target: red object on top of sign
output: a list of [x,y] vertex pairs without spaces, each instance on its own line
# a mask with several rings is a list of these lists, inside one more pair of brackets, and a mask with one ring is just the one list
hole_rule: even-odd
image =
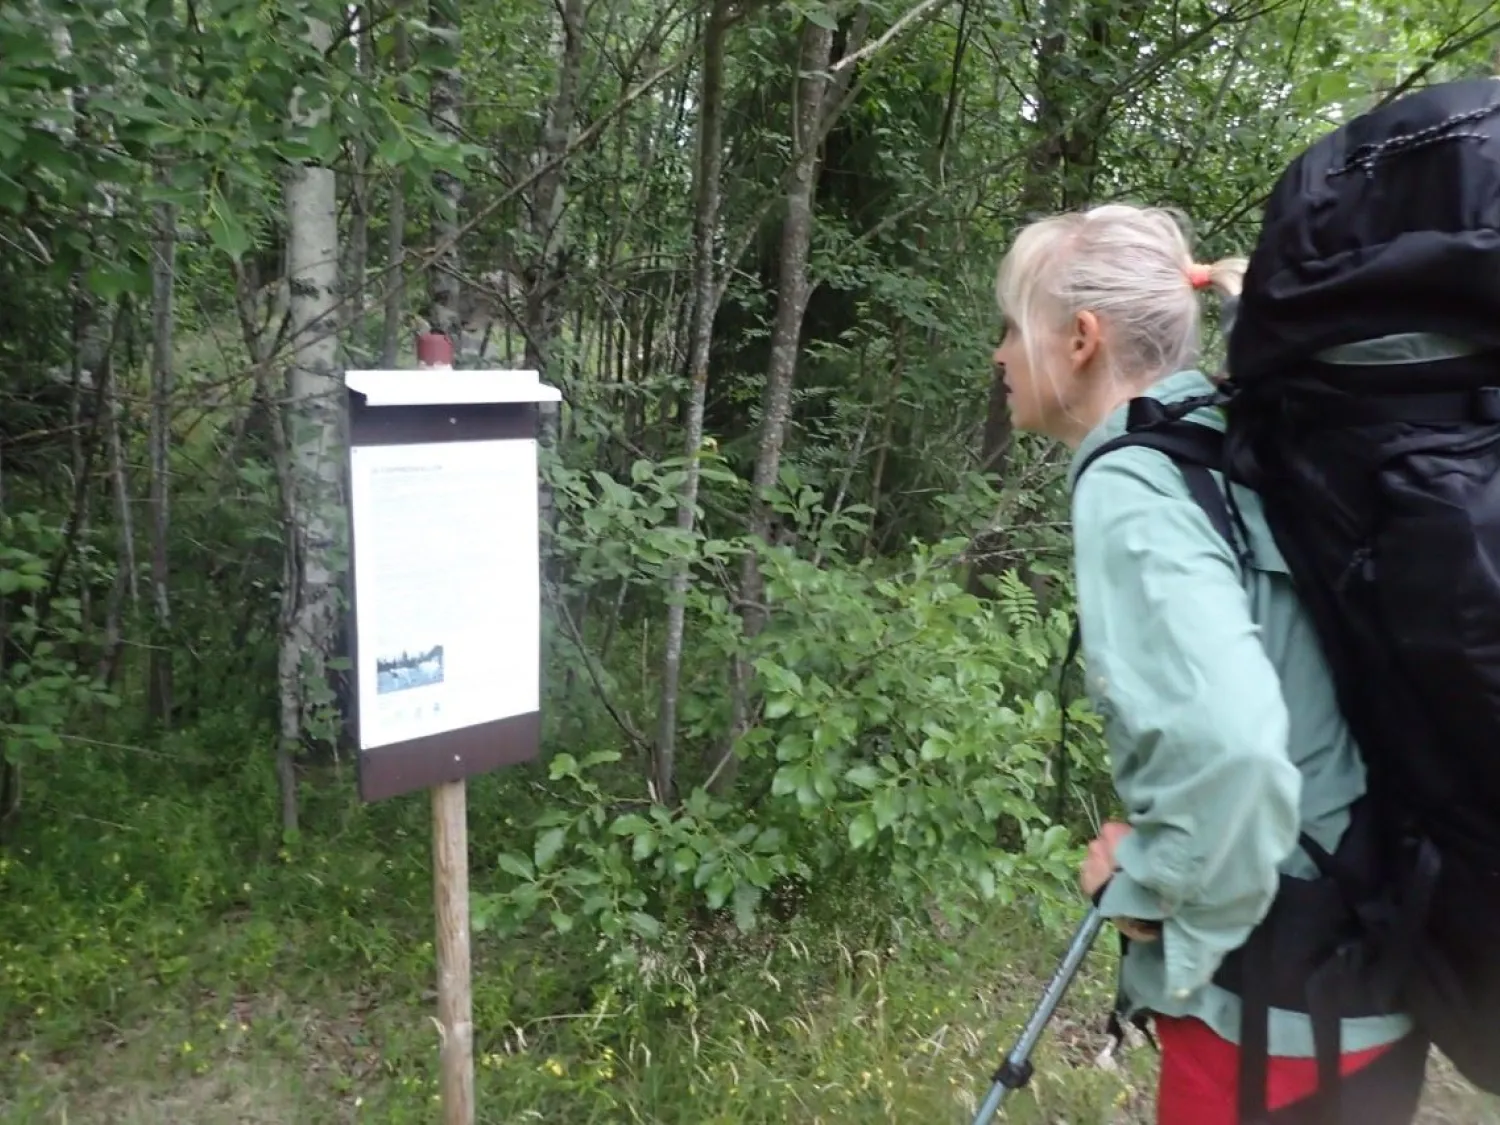
[[452,343],[444,334],[437,332],[420,333],[416,339],[416,352],[418,363],[426,367],[452,367],[454,352]]

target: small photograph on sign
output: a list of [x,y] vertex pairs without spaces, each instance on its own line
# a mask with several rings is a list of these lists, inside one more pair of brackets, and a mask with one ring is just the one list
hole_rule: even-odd
[[397,655],[376,658],[377,681],[377,693],[381,695],[442,683],[444,679],[444,652],[442,644],[415,654],[410,654],[404,651]]

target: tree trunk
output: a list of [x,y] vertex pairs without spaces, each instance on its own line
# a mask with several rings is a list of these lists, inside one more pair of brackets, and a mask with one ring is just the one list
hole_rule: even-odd
[[[456,361],[462,352],[461,314],[460,310],[462,257],[458,241],[463,195],[463,184],[453,173],[443,170],[434,173],[433,180],[437,198],[432,229],[435,241],[429,287],[431,313],[428,319],[434,330],[448,336]],[[454,141],[460,137],[461,82],[459,68],[461,27],[456,0],[433,0],[429,8],[430,25],[440,40],[443,64],[435,68],[428,108],[434,128]]]
[[[333,169],[305,163],[288,170],[284,191],[287,219],[287,265],[293,357],[287,380],[283,497],[285,561],[279,664],[281,714],[278,768],[282,789],[284,829],[297,829],[296,756],[307,740],[331,738],[323,723],[330,698],[326,669],[338,634],[342,576],[334,562],[344,551],[342,470],[344,394],[337,335],[338,271],[337,184]],[[325,111],[307,111],[295,95],[291,111],[294,125],[306,128],[316,125]],[[327,24],[311,19],[309,33],[318,50],[328,51],[332,37]]]
[[[790,411],[792,387],[803,319],[810,289],[807,269],[813,224],[813,200],[824,119],[824,96],[834,31],[811,21],[804,21],[792,124],[793,160],[781,240],[777,308],[772,332],[758,456],[755,464],[748,530],[752,540],[769,541],[771,512],[765,493],[776,484]],[[732,722],[730,739],[713,771],[717,789],[728,788],[735,773],[734,746],[750,725],[749,669],[744,650],[735,655],[732,666]],[[752,641],[764,626],[763,592],[754,544],[742,558],[739,601],[745,639]]]
[[[558,85],[546,110],[538,161],[546,169],[537,179],[530,197],[530,228],[538,252],[526,274],[523,328],[525,367],[539,371],[544,379],[560,380],[552,364],[553,346],[562,314],[561,290],[566,270],[567,231],[565,225],[567,182],[567,153],[571,142],[583,57],[584,0],[561,0],[558,51]],[[539,447],[544,456],[550,456],[560,441],[561,410],[557,404],[545,404],[539,411]],[[540,481],[539,519],[545,529],[556,527],[556,504],[547,478]]]
[[[1066,47],[1066,22],[1070,0],[1048,0],[1042,11],[1043,29],[1037,48],[1036,115],[1021,190],[1021,209],[1028,218],[1052,210],[1059,190],[1059,172],[1063,164],[1065,125],[1062,96],[1058,81],[1059,64]],[[997,491],[1003,486],[1012,438],[1012,426],[1003,369],[994,370],[981,442],[979,471]],[[969,576],[968,592],[982,596],[987,593],[986,579],[996,577],[999,568],[982,550]]]
[[[369,170],[369,149],[364,134],[360,131],[353,140],[352,169],[349,178],[350,221],[348,239],[346,277],[343,314],[349,346],[362,364],[366,355],[366,277],[369,258],[369,229],[371,194]],[[366,3],[359,10],[356,44],[358,73],[363,81],[372,82],[374,78],[374,12],[372,4]]]
[[[1137,2],[1106,12],[1098,4],[1083,12],[1087,34],[1069,51],[1069,28],[1074,0],[1047,0],[1041,11],[1042,24],[1036,50],[1036,112],[1022,185],[1021,206],[1026,217],[1085,204],[1092,188],[1097,151],[1109,118],[1110,104],[1106,101],[1094,105],[1084,118],[1069,115],[1069,97],[1081,89],[1081,73],[1095,75],[1100,83],[1110,62],[1110,27],[1127,25],[1140,16]],[[981,441],[980,471],[998,491],[1005,479],[1013,436],[1003,369],[994,372]],[[987,593],[987,580],[999,575],[998,537],[993,535],[981,547],[967,583],[969,592],[981,596]],[[1034,580],[1031,587],[1041,592]]]
[[171,402],[174,386],[173,364],[176,209],[169,203],[158,203],[155,209],[156,228],[152,264],[152,331],[151,408],[149,422],[149,482],[148,499],[151,590],[155,627],[149,662],[149,711],[153,720],[169,724],[173,710],[172,653],[168,640],[170,625],[170,583],[168,544],[169,526],[169,473]]
[[[709,13],[704,42],[699,107],[698,149],[695,169],[694,258],[694,307],[690,357],[690,387],[683,446],[688,465],[676,517],[677,529],[691,534],[695,523],[710,350],[719,291],[714,260],[714,245],[720,207],[724,86],[724,48],[729,0],[716,0]],[[671,577],[653,773],[657,800],[672,804],[676,793],[676,724],[685,622],[685,599],[690,577],[688,565],[679,562]]]
[[560,9],[558,85],[546,109],[538,163],[546,168],[536,181],[531,197],[530,232],[538,249],[526,287],[524,334],[526,339],[525,363],[545,376],[557,377],[549,366],[551,348],[561,319],[560,289],[564,279],[567,242],[565,215],[567,187],[567,152],[572,139],[577,95],[583,60],[583,29],[586,6],[583,0],[561,0]]
[[[98,666],[106,682],[111,682],[124,642],[124,620],[127,597],[132,614],[139,609],[139,576],[129,476],[124,445],[124,407],[118,386],[112,380],[106,391],[106,436],[109,459],[109,476],[116,514],[118,541],[117,570],[106,604],[104,639]],[[153,668],[158,646],[153,644],[151,650]]]
[[[400,332],[405,307],[405,204],[404,193],[406,177],[401,168],[392,171],[387,218],[386,284],[382,336],[382,365],[388,369],[395,367],[399,356]],[[394,38],[394,65],[397,75],[404,74],[410,62],[409,43],[405,26],[399,19],[392,30]]]

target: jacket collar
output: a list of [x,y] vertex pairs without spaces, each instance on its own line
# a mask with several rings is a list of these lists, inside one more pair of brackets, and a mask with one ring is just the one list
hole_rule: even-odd
[[[1213,393],[1214,385],[1203,373],[1195,369],[1188,369],[1163,377],[1140,392],[1144,396],[1168,404]],[[1081,466],[1090,453],[1105,442],[1125,432],[1128,407],[1128,401],[1115,408],[1087,434],[1070,459],[1067,482],[1070,492],[1075,487],[1077,475]],[[1222,421],[1215,411],[1199,410],[1190,416],[1194,420],[1222,427]]]

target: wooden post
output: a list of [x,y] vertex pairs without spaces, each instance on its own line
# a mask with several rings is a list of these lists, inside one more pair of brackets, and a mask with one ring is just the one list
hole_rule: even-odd
[[441,1026],[441,1091],[444,1125],[473,1125],[475,1116],[466,804],[466,782],[459,780],[432,787],[433,862],[438,1004],[438,1019]]

